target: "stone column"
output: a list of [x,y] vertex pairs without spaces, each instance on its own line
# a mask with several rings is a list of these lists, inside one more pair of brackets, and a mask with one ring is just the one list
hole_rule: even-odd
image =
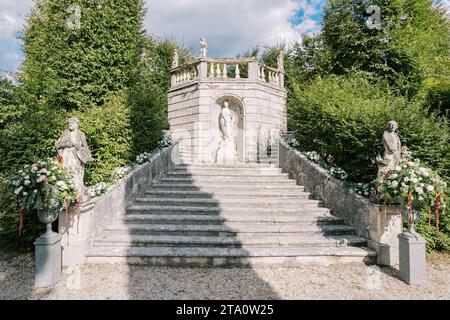
[[53,287],[61,278],[62,267],[61,246],[61,241],[62,237],[57,233],[53,232],[49,233],[47,232],[34,241],[35,249],[35,288],[46,288]]
[[253,80],[259,80],[258,73],[259,65],[258,61],[255,60],[248,63],[248,79]]
[[208,75],[208,64],[206,59],[202,59],[197,65],[199,78],[201,80],[207,79]]
[[426,273],[426,265],[425,246],[426,242],[419,234],[406,232],[399,235],[400,263],[399,270],[400,268],[400,278],[408,284],[423,284],[427,282]]

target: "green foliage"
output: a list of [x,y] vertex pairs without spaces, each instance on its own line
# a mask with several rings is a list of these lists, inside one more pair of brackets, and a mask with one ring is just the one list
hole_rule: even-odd
[[450,132],[448,123],[445,119],[428,115],[419,102],[392,95],[388,87],[382,83],[375,85],[363,77],[355,75],[351,78],[347,78],[332,76],[323,79],[319,78],[310,84],[302,87],[297,86],[293,96],[289,101],[288,110],[291,122],[296,132],[295,136],[304,150],[315,151],[330,165],[340,167],[349,174],[349,180],[355,182],[368,182],[374,179],[377,173],[376,156],[381,148],[381,137],[388,121],[395,120],[399,123],[399,135],[403,144],[408,146],[412,151],[414,156],[446,177],[450,177],[450,160],[448,156],[450,149]]
[[415,230],[426,239],[426,248],[428,252],[435,251],[445,251],[450,252],[450,210],[448,209],[445,211],[440,213],[440,229],[438,232],[436,226],[436,222],[434,210],[431,210],[431,222],[429,226],[428,221],[428,214],[427,210],[424,210],[421,215],[419,220],[416,223],[414,227]]
[[[141,25],[144,13],[142,0],[102,0],[100,7],[90,0],[39,0],[27,20],[23,35],[25,59],[22,66],[21,79],[28,91],[38,99],[45,99],[48,106],[62,108],[68,110],[86,108],[90,106],[103,104],[108,93],[122,90],[128,86],[135,71],[139,59],[141,42]],[[69,9],[76,5],[80,8],[79,14]],[[79,28],[70,26],[76,25],[75,20],[79,20]]]
[[425,106],[431,110],[437,112],[442,115],[445,115],[450,118],[450,79],[446,78],[441,79],[434,79],[427,81],[424,87],[425,97]]

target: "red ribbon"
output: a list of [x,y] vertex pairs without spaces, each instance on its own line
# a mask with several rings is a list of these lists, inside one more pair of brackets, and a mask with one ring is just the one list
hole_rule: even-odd
[[412,224],[412,196],[411,191],[408,195],[408,220],[409,224]]
[[24,210],[23,208],[19,207],[19,236],[21,236],[22,232],[23,232],[25,219]]
[[428,223],[431,228],[431,208],[428,208]]
[[439,211],[441,199],[441,193],[439,193],[436,199],[435,211],[436,217],[436,228],[438,232],[439,230]]
[[66,212],[65,216],[66,222],[66,228],[68,224],[68,200],[66,197],[65,206],[65,214]]

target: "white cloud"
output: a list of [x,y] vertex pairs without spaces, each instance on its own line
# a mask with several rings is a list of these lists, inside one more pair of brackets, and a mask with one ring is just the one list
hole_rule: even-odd
[[[189,47],[193,47],[198,54],[199,40],[203,34],[207,39],[209,46],[209,56],[231,57],[243,52],[258,44],[276,44],[280,42],[289,42],[299,40],[302,31],[307,28],[292,25],[289,21],[296,11],[303,9],[308,16],[316,13],[314,1],[274,0],[217,0],[213,1],[197,0],[147,0],[148,14],[144,23],[150,33],[160,36],[173,36]],[[312,28],[317,31],[317,25]],[[310,20],[307,26],[311,26]]]

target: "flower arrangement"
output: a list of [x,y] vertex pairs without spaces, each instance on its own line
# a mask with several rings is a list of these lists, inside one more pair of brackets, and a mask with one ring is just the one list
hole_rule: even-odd
[[[447,185],[445,181],[439,177],[439,175],[432,170],[428,168],[421,166],[419,160],[413,161],[403,161],[401,165],[383,175],[382,173],[378,178],[378,192],[385,202],[390,204],[399,202],[399,199],[405,202],[418,200],[425,206],[429,207],[434,205],[438,196],[443,194]],[[441,200],[441,206],[443,205]]]
[[309,151],[311,152],[305,152],[304,155],[311,161],[318,164],[321,160],[321,158],[318,153],[314,151]]
[[356,193],[366,198],[373,197],[376,195],[376,190],[374,184],[375,183],[358,183],[353,186],[353,187]]
[[62,167],[62,157],[55,159],[50,158],[45,161],[40,161],[32,165],[26,165],[14,176],[9,180],[9,186],[17,201],[19,210],[19,234],[21,234],[24,227],[25,211],[49,209],[59,211],[65,206],[67,215],[69,206],[77,206],[78,210],[80,201],[78,193],[71,179],[71,175]]
[[348,174],[342,169],[338,167],[331,167],[330,170],[329,169],[331,175],[341,180],[346,180],[348,178]]
[[56,159],[48,159],[45,161],[40,161],[30,166],[26,165],[19,173],[10,179],[10,185],[21,209],[28,210],[48,208],[53,209],[61,208],[67,201],[72,204],[77,202],[78,198],[78,194],[72,182],[70,175],[66,170],[62,168],[62,158]]
[[103,195],[107,191],[109,186],[108,185],[106,182],[101,182],[97,184],[88,188],[87,194],[91,197],[93,198],[96,197]]

